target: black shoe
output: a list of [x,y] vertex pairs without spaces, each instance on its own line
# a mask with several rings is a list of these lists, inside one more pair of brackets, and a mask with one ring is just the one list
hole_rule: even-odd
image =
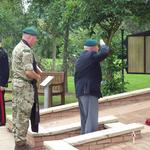
[[34,148],[27,144],[23,145],[17,145],[16,143],[15,148],[15,150],[34,150]]

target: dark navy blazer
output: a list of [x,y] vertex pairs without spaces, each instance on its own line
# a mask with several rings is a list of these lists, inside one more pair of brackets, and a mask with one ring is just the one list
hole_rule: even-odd
[[105,45],[103,46],[102,46],[100,51],[99,52],[87,51],[86,50],[82,52],[80,56],[75,65],[75,79],[74,77],[76,95],[77,97],[85,95],[90,95],[94,96],[98,98],[102,97],[100,86],[101,85],[102,75],[101,70],[100,61],[102,61],[108,56],[109,52],[109,47]]
[[6,87],[8,82],[9,76],[9,67],[8,56],[6,52],[3,48],[0,47],[0,86]]

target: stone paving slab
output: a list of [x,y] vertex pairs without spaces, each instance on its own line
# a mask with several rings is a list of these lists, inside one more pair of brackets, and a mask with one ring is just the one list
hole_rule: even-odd
[[14,146],[15,144],[13,134],[9,132],[8,131],[6,127],[7,126],[3,126],[1,127],[0,128],[0,150],[14,150]]

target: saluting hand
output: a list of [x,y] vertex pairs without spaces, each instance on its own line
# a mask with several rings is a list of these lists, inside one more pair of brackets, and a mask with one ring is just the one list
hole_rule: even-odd
[[104,43],[103,39],[100,39],[100,46],[101,46],[105,45],[105,41]]

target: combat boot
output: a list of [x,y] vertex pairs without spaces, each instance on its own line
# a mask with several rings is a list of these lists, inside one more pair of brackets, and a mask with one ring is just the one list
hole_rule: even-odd
[[26,144],[26,149],[24,150],[34,150],[34,148],[28,144]]
[[26,145],[17,145],[16,143],[15,148],[15,150],[26,150]]
[[23,145],[17,145],[16,143],[15,148],[15,150],[34,150],[34,148],[27,144]]

